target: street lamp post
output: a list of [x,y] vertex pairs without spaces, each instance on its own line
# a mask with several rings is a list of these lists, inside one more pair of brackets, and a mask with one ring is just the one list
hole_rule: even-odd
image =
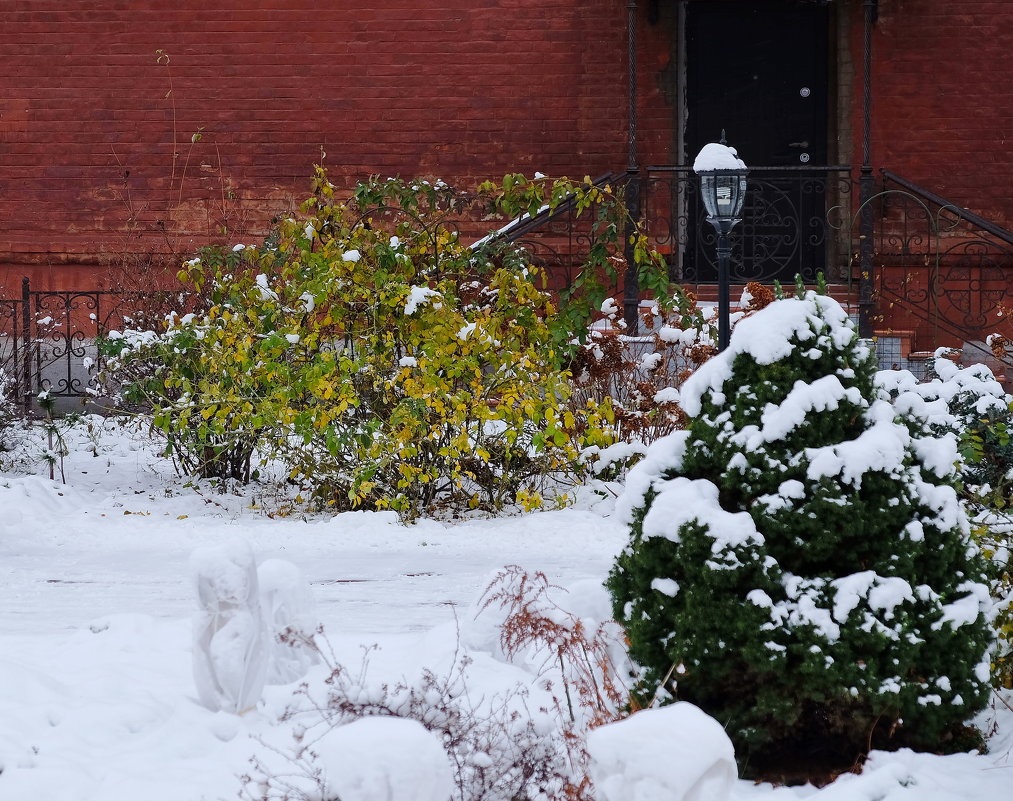
[[718,294],[719,352],[728,346],[730,335],[729,269],[731,250],[728,236],[733,227],[741,221],[739,217],[743,204],[746,190],[748,170],[733,148],[726,146],[723,135],[721,143],[709,143],[702,148],[694,163],[694,170],[700,177],[702,198],[708,214],[708,220],[715,229],[718,237],[716,252],[718,260]]

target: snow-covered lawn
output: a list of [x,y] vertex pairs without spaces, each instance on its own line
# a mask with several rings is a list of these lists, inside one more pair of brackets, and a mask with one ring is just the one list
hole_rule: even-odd
[[[600,583],[626,538],[606,502],[508,518],[447,523],[427,520],[406,528],[389,514],[353,513],[331,516],[277,515],[281,500],[253,486],[240,496],[184,485],[144,437],[107,423],[92,443],[81,429],[72,438],[65,483],[18,472],[0,473],[0,800],[11,801],[188,801],[237,798],[255,755],[278,770],[292,767],[273,748],[287,751],[296,722],[279,720],[294,699],[295,686],[268,686],[259,707],[240,716],[211,712],[198,702],[191,661],[191,621],[197,606],[188,560],[194,549],[242,537],[261,560],[280,557],[297,565],[311,586],[317,612],[335,659],[357,672],[365,657],[370,680],[413,681],[426,669],[447,676],[464,653],[469,694],[478,700],[508,693],[520,683],[531,688],[531,707],[538,707],[542,691],[535,664],[510,665],[498,655],[494,625],[488,614],[476,619],[476,601],[499,568],[513,564],[544,572],[558,585]],[[928,801],[1013,799],[1013,713],[997,701],[980,723],[992,733],[988,755],[873,754],[862,775],[846,775],[824,790],[737,783],[735,799],[846,801]],[[364,729],[336,749],[353,761],[358,750],[395,750],[401,740]],[[328,671],[320,665],[307,678],[318,687]],[[424,798],[404,786],[392,798]],[[342,765],[340,752],[327,763],[336,771]],[[363,792],[358,801],[379,798]]]

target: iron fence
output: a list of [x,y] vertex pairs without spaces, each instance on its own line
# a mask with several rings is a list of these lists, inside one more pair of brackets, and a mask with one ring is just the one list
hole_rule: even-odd
[[[734,283],[783,281],[792,282],[798,274],[808,283],[814,283],[821,272],[830,281],[849,281],[848,244],[835,224],[833,209],[850,207],[854,184],[849,166],[819,167],[759,167],[750,169],[741,224],[734,229],[730,276]],[[714,283],[717,277],[716,232],[707,221],[699,195],[700,179],[689,166],[649,167],[641,181],[641,216],[648,234],[657,249],[668,257],[673,280],[688,283]]]
[[181,310],[189,298],[185,293],[152,291],[144,293],[113,290],[35,290],[27,277],[22,280],[20,297],[0,298],[0,381],[5,382],[4,394],[15,399],[25,415],[35,410],[37,395],[44,390],[57,399],[87,397],[91,377],[104,364],[99,343],[113,330],[133,325],[142,326],[152,322],[149,317],[159,305],[176,304]]
[[1013,307],[1013,289],[1010,278],[1013,261],[1013,233],[1008,231],[896,175],[885,172],[883,190],[871,201],[876,204],[875,276],[881,325],[888,323],[894,329],[910,328],[924,332],[918,345],[922,349],[983,342],[991,332],[1000,332],[1013,339],[1008,320]]

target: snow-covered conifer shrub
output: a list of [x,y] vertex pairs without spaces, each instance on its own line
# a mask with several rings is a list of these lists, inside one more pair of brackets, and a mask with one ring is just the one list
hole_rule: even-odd
[[991,633],[985,616],[990,605],[984,561],[974,544],[956,492],[957,438],[951,433],[933,435],[915,406],[896,407],[876,394],[872,353],[858,340],[847,315],[834,300],[811,293],[774,303],[738,324],[729,349],[702,366],[683,386],[682,401],[690,426],[657,442],[631,474],[619,508],[631,525],[631,538],[608,579],[616,616],[627,627],[632,657],[642,667],[635,695],[641,705],[655,698],[691,701],[722,722],[731,736],[744,775],[789,779],[824,778],[856,764],[870,747],[946,748],[988,698]]
[[937,433],[953,432],[959,439],[962,458],[960,465],[960,492],[971,519],[973,534],[990,562],[992,595],[995,602],[994,619],[998,642],[993,662],[995,678],[1003,687],[1013,687],[1013,512],[1009,504],[1013,491],[1013,413],[1010,398],[986,364],[974,364],[961,368],[954,360],[956,352],[940,348],[929,366],[929,380],[919,381],[908,371],[880,371],[875,381],[897,405],[920,405],[920,417],[927,419],[931,430]]

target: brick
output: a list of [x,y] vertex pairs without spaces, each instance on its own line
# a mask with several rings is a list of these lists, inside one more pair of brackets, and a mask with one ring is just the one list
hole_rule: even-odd
[[[151,224],[178,202],[183,164],[189,156],[181,198],[212,201],[222,179],[229,182],[258,214],[254,229],[305,194],[312,167],[324,145],[337,184],[345,186],[376,171],[406,175],[439,170],[447,180],[474,180],[533,163],[571,174],[603,172],[623,165],[623,141],[616,138],[611,109],[622,106],[623,81],[587,82],[588,76],[608,76],[625,56],[625,13],[612,2],[496,0],[431,4],[400,0],[377,4],[219,0],[213,6],[192,0],[173,3],[70,0],[41,9],[31,0],[7,0],[0,40],[0,215],[0,262],[87,265],[99,253],[118,247],[151,247],[157,236],[139,236],[124,244],[131,206],[143,224]],[[169,67],[156,61],[159,48],[169,55]],[[190,136],[203,127],[202,141],[192,145]],[[587,49],[592,48],[594,65],[586,64]]]
[[[171,210],[179,197],[179,179],[188,156],[182,198],[211,198],[226,180],[255,212],[250,226],[261,231],[272,216],[305,194],[311,170],[324,146],[335,184],[346,187],[374,172],[407,176],[438,173],[447,181],[467,184],[514,169],[581,176],[626,168],[626,3],[615,0],[391,0],[379,4],[311,0],[179,0],[171,4],[149,0],[63,1],[5,0],[0,47],[0,263],[47,262],[83,265],[123,243],[130,213],[125,194],[145,226]],[[1008,188],[1013,159],[1013,93],[1004,78],[1013,73],[1013,3],[990,0],[882,0],[874,39],[873,166],[887,168],[996,220],[1013,219],[1013,198]],[[639,164],[677,163],[678,3],[658,2],[658,22],[648,24],[646,2],[639,7]],[[849,15],[849,52],[840,54],[841,85],[851,87],[850,128],[840,139],[852,148],[842,161],[861,162],[862,3],[837,0]],[[157,236],[140,236],[133,247],[151,247]],[[169,66],[157,63],[156,49],[169,54]],[[189,140],[202,127],[201,142]]]

